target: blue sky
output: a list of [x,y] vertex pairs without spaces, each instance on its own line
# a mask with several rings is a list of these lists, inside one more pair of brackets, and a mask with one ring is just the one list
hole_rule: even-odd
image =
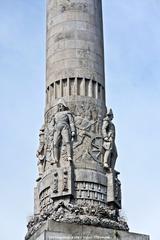
[[[136,0],[132,1],[124,0],[103,0],[104,24],[105,54],[107,97],[108,106],[113,108],[115,116],[115,122],[117,129],[117,142],[119,157],[117,161],[117,167],[121,172],[121,176],[123,195],[123,213],[127,218],[131,231],[151,234],[151,240],[159,240],[160,190],[159,184],[160,180],[159,168],[160,144],[159,136],[160,132],[160,114],[159,110],[160,100],[160,27],[160,0]],[[33,190],[37,173],[35,155],[38,144],[38,133],[43,121],[44,106],[45,66],[45,3],[41,0],[1,0],[0,17],[0,75],[1,83],[0,106],[1,111],[0,128],[1,135],[0,140],[1,157],[0,178],[1,199],[0,204],[0,213],[1,239],[8,240],[12,239],[19,240],[23,239],[26,231],[27,217],[31,215],[33,210]]]

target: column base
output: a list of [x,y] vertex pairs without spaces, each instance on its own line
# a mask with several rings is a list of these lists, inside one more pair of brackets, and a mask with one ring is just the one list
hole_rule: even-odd
[[35,232],[28,240],[150,240],[149,236],[141,234],[131,233],[126,231],[122,231],[105,228],[92,226],[73,224],[63,223],[59,223],[52,220],[48,220],[47,222],[42,225],[40,229]]

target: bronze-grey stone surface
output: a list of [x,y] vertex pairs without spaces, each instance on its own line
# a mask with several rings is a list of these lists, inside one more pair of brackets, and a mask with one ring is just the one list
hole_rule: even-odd
[[94,239],[95,235],[99,239],[128,239],[147,240],[147,237],[128,233],[129,229],[125,220],[120,216],[121,202],[121,183],[119,179],[119,173],[115,168],[118,155],[116,145],[116,130],[113,121],[113,114],[112,109],[108,110],[105,103],[105,85],[104,62],[103,32],[102,15],[102,0],[47,0],[47,19],[46,74],[46,101],[44,119],[42,126],[39,133],[39,145],[36,156],[38,160],[37,164],[39,173],[36,186],[34,190],[34,213],[27,225],[28,229],[26,240],[41,240],[68,239],[86,239]]

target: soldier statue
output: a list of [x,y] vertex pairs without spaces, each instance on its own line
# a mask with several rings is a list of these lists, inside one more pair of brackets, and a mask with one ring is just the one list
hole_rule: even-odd
[[38,164],[39,178],[38,177],[37,181],[41,179],[43,174],[45,170],[45,145],[44,134],[45,134],[44,132],[45,130],[43,125],[41,129],[40,128],[39,139],[39,148],[38,148],[36,156],[37,156],[38,160]]
[[53,154],[54,162],[57,163],[59,162],[60,154],[60,150],[62,146],[62,145],[66,146],[67,155],[67,159],[68,161],[72,161],[72,157],[71,146],[72,140],[75,136],[75,128],[73,116],[69,110],[66,104],[63,100],[59,100],[58,105],[58,110],[53,119],[54,132],[53,141]]
[[113,171],[114,169],[117,157],[118,157],[117,150],[115,143],[115,127],[113,123],[112,124],[113,117],[114,119],[113,113],[111,108],[110,110],[106,116],[103,120],[102,130],[103,140],[103,147],[105,151],[104,156],[104,167],[108,170]]

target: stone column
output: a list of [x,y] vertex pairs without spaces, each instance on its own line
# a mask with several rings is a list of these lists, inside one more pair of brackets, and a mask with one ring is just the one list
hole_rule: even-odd
[[[74,79],[79,78],[93,80],[98,84],[105,88],[104,61],[103,35],[102,18],[102,5],[101,0],[76,0],[72,1],[64,0],[48,0],[47,9],[47,69],[46,88],[48,87],[56,81],[67,78]],[[105,98],[95,102],[100,106],[99,111],[105,112]],[[48,103],[46,107],[46,111],[55,104],[57,99],[51,104]],[[65,98],[69,105],[73,103],[71,98]],[[83,101],[84,99],[79,97],[79,101]],[[89,101],[87,97],[84,101]]]
[[107,111],[105,101],[104,49],[103,44],[102,0],[47,0],[47,34],[46,73],[46,103],[44,120],[44,124],[40,130],[39,139],[40,144],[37,153],[39,174],[35,191],[35,200],[34,215],[28,223],[28,232],[25,240],[74,239],[101,239],[107,237],[107,239],[119,239],[123,240],[127,239],[148,240],[148,236],[135,235],[128,233],[129,228],[125,220],[120,218],[119,211],[121,208],[121,184],[118,178],[119,173],[114,169],[117,156],[117,152],[115,142],[115,127],[112,121],[113,117],[112,110]]

